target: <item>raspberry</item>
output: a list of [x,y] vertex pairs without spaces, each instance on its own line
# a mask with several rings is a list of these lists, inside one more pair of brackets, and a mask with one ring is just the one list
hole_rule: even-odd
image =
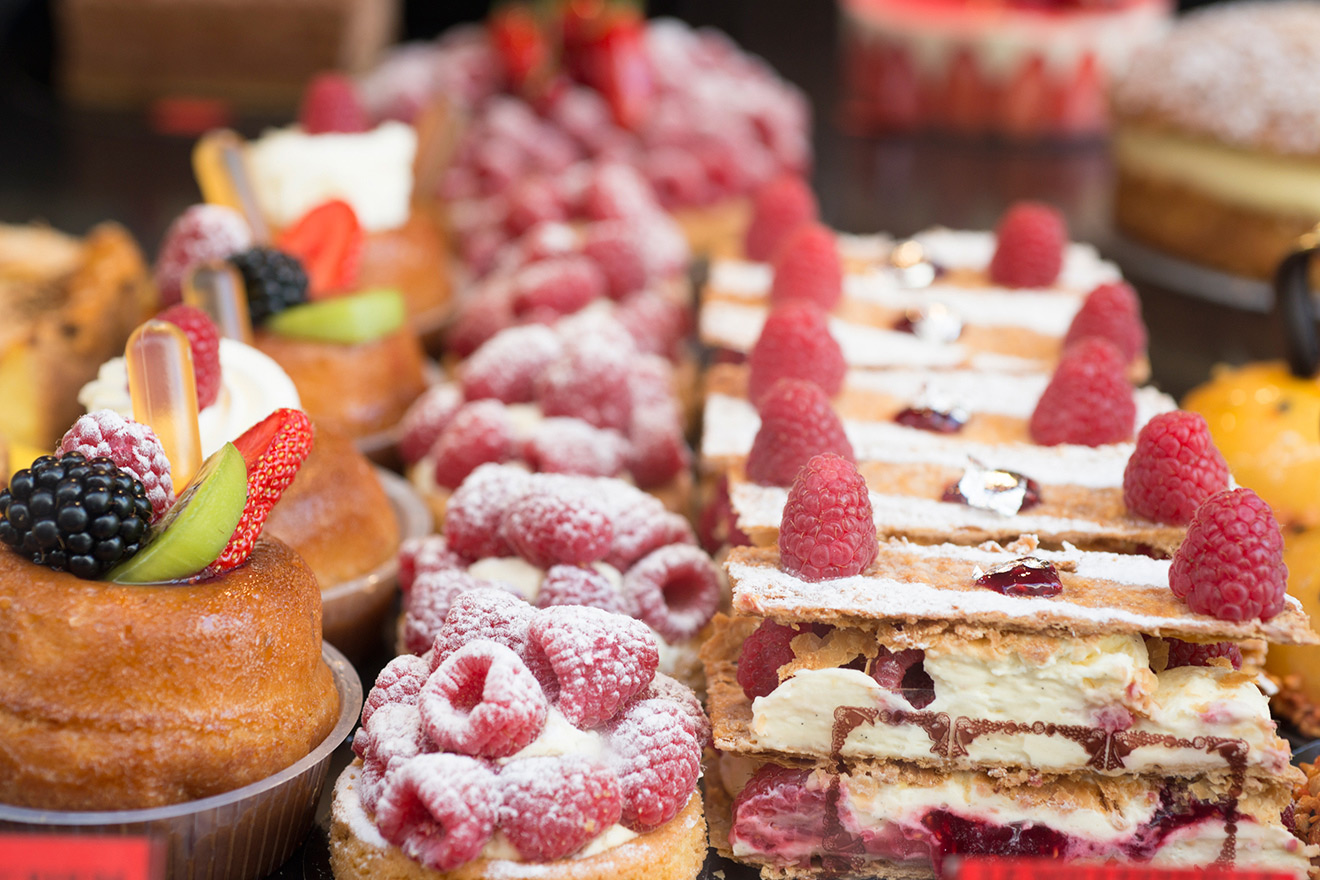
[[529,651],[544,657],[553,675],[552,687],[546,691],[556,693],[555,705],[569,722],[582,729],[594,727],[610,719],[654,678],[658,662],[658,652],[654,636],[641,621],[592,608],[577,606],[555,606],[538,611],[528,627]]
[[252,246],[251,232],[241,214],[231,208],[219,205],[201,204],[189,207],[171,224],[160,247],[153,272],[162,305],[169,306],[182,301],[182,282],[190,270],[203,262],[223,260]]
[[617,476],[623,467],[626,440],[615,431],[599,429],[579,419],[571,418],[548,418],[539,423],[535,433],[524,445],[522,457],[534,471],[600,477]]
[[418,698],[423,729],[433,743],[442,750],[489,758],[507,757],[526,747],[544,727],[548,706],[539,684],[520,657],[504,645],[476,639],[467,643],[447,657],[428,679]]
[[795,660],[795,655],[790,645],[792,638],[809,631],[806,624],[784,625],[766,618],[743,643],[738,661],[737,680],[748,700],[770,694],[780,683],[778,672],[780,667]]
[[[709,744],[712,732],[711,724],[700,701],[691,688],[662,673],[657,673],[652,682],[634,698],[634,703],[646,700],[665,700],[671,702],[682,710],[682,715],[688,729],[703,746]],[[632,707],[630,703],[625,709],[625,713]]]
[[1234,642],[1204,643],[1187,642],[1179,639],[1166,637],[1165,641],[1168,647],[1168,658],[1166,669],[1184,666],[1194,666],[1205,667],[1211,665],[1209,661],[1213,658],[1223,658],[1228,660],[1234,669],[1240,669],[1243,659],[1240,647]]
[[450,548],[469,560],[512,555],[513,551],[505,541],[500,527],[508,507],[532,487],[532,476],[520,468],[490,464],[479,467],[468,476],[450,498],[445,511],[444,532]]
[[537,605],[542,608],[560,605],[580,605],[592,607],[618,614],[630,614],[627,604],[619,590],[614,587],[605,575],[595,569],[570,565],[557,565],[550,568],[542,582],[537,597]]
[[458,487],[469,474],[481,464],[503,462],[513,457],[515,450],[514,428],[502,403],[492,400],[483,400],[464,404],[456,413],[427,456],[435,462],[434,479],[437,485],[453,489]]
[[1065,351],[1049,383],[1043,392],[1030,418],[1029,429],[1033,441],[1042,445],[1074,444],[1096,446],[1128,440],[1132,436],[1136,415],[1136,406],[1120,355],[1108,341],[1097,338],[1087,338]]
[[850,461],[855,461],[854,452],[840,420],[824,391],[815,383],[798,379],[785,378],[777,381],[758,403],[761,423],[746,462],[747,478],[762,485],[789,486],[800,469],[812,456],[827,452],[831,452]]
[[786,174],[771,181],[758,190],[754,198],[752,219],[747,229],[744,249],[748,260],[767,262],[774,260],[781,246],[798,227],[818,219],[818,207],[815,198],[805,180],[796,175]]
[[1140,302],[1134,289],[1125,282],[1119,281],[1100,285],[1091,291],[1070,324],[1064,343],[1065,348],[1087,337],[1096,336],[1109,340],[1121,353],[1126,363],[1130,363],[1146,350],[1147,332],[1142,318]]
[[364,702],[361,716],[362,724],[367,725],[377,710],[388,704],[415,705],[419,695],[430,674],[429,662],[420,657],[410,653],[396,656],[378,674],[375,683]]
[[564,755],[552,757],[533,757],[510,762],[501,768],[499,777],[503,801],[500,816],[500,828],[523,858],[540,861],[559,859],[572,854],[619,821],[622,805],[619,780],[613,771],[582,756]]
[[454,322],[446,336],[447,348],[461,358],[466,358],[497,333],[515,323],[511,287],[505,282],[489,282],[478,286],[456,311]]
[[401,545],[398,554],[398,580],[401,592],[406,596],[410,591],[415,580],[419,575],[447,569],[461,568],[465,566],[465,562],[457,553],[450,549],[444,536],[432,535],[406,538]]
[[537,224],[562,222],[567,219],[567,212],[553,184],[544,178],[531,177],[515,184],[508,194],[508,209],[505,219],[505,230],[513,237],[521,236]]
[[622,221],[604,221],[591,224],[586,228],[583,253],[597,265],[607,282],[607,293],[613,300],[620,300],[628,294],[642,290],[647,283],[647,268],[639,241],[630,224]]
[[812,457],[797,475],[789,491],[782,519],[778,543],[783,569],[805,580],[816,581],[853,576],[862,573],[878,553],[878,541],[866,483],[852,463],[832,452]]
[[671,409],[674,423],[678,424],[680,420],[676,390],[675,370],[671,362],[660,356],[643,354],[630,363],[629,381],[635,413],[638,408],[666,407]]
[[1170,588],[1193,612],[1227,620],[1270,619],[1283,609],[1287,575],[1280,528],[1268,505],[1252,489],[1238,488],[1209,497],[1196,511],[1188,528],[1186,537],[1176,552],[1169,573]]
[[594,262],[583,256],[572,255],[545,260],[529,265],[519,270],[513,281],[513,308],[515,315],[522,316],[544,309],[556,316],[575,313],[592,302],[605,296],[607,287],[605,278]]
[[1064,252],[1068,237],[1065,221],[1057,209],[1045,204],[1034,202],[1018,202],[1011,206],[1001,219],[996,229],[996,248],[988,268],[990,280],[1002,286],[1023,288],[1048,286],[1054,283],[1062,269]]
[[401,421],[400,428],[401,435],[398,446],[400,454],[407,463],[414,464],[424,458],[464,401],[462,389],[457,385],[450,382],[430,387],[412,403]]
[[1124,501],[1129,511],[1151,520],[1176,525],[1184,525],[1190,522],[1197,507],[1208,498],[1228,488],[1228,468],[1224,458],[1215,445],[1204,418],[1195,412],[1175,411],[1154,416],[1139,432],[1134,450],[1124,472]]
[[672,407],[650,407],[638,408],[633,414],[631,434],[632,441],[627,454],[627,467],[636,485],[644,489],[650,489],[666,485],[691,465],[691,453],[686,443],[681,426],[674,415]]
[[383,792],[385,779],[391,771],[423,752],[435,750],[425,742],[414,694],[411,702],[386,703],[373,713],[371,718],[354,734],[352,748],[363,760],[360,794],[364,806],[374,811]]
[[407,856],[434,870],[448,871],[476,858],[494,834],[499,809],[498,784],[495,774],[482,761],[466,756],[440,753],[420,755],[410,760],[388,776],[376,808],[376,823],[383,837],[401,849]]
[[785,864],[806,863],[820,850],[820,841],[826,839],[826,818],[835,808],[828,803],[826,788],[811,785],[812,771],[766,763],[761,767],[734,800],[730,837],[758,853],[763,853]]
[[906,699],[914,708],[923,709],[934,701],[934,682],[924,668],[924,651],[920,649],[907,649],[895,652],[881,645],[871,673],[872,678],[883,688]]
[[795,378],[814,382],[822,388],[827,396],[832,397],[841,389],[847,368],[840,346],[829,332],[827,314],[813,303],[796,301],[777,306],[769,312],[760,335],[748,356],[749,375],[748,384],[749,399],[755,404],[780,378]]
[[517,243],[520,261],[516,268],[532,263],[544,261],[556,257],[572,255],[580,252],[578,234],[572,226],[561,222],[547,222],[538,224],[528,230]]
[[188,339],[191,351],[198,409],[203,409],[214,404],[218,397],[221,384],[221,372],[219,332],[207,313],[194,306],[177,304],[159,313],[155,318],[171,323],[183,330]]
[[691,729],[691,718],[682,707],[668,699],[641,700],[627,707],[612,728],[609,741],[617,757],[623,802],[620,824],[640,833],[652,830],[671,820],[686,804],[694,791],[699,774],[702,745]]
[[528,629],[536,610],[523,599],[497,587],[483,587],[463,592],[455,598],[434,640],[430,663],[433,671],[451,654],[472,640],[488,640],[504,645],[522,658],[535,673],[542,669],[543,664],[538,663],[528,650]]
[[55,454],[59,457],[71,452],[81,453],[88,461],[101,456],[109,457],[116,466],[129,473],[142,483],[151,506],[153,523],[173,504],[174,494],[169,461],[159,440],[149,426],[127,419],[110,410],[100,410],[80,417],[61,440]]
[[539,378],[537,385],[537,398],[546,416],[568,416],[580,418],[597,427],[626,432],[630,426],[632,405],[628,368],[628,353],[620,349],[582,345],[570,345],[564,356],[546,369]]
[[458,597],[473,590],[499,588],[492,582],[472,575],[463,567],[441,569],[420,574],[414,580],[405,600],[402,636],[404,649],[415,654],[423,654],[432,648],[436,635],[442,628],[451,607]]
[[669,297],[655,291],[641,291],[625,297],[616,308],[615,317],[628,331],[634,340],[639,351],[668,358],[676,358],[691,329],[691,317],[687,307]]
[[313,428],[309,417],[300,410],[281,407],[233,441],[234,445],[243,456],[247,469],[247,500],[239,522],[228,544],[207,570],[213,574],[220,574],[237,567],[246,561],[255,546],[270,511],[293,481],[313,446]]
[[489,339],[462,363],[460,370],[464,397],[469,401],[492,397],[507,404],[533,402],[536,377],[563,354],[563,344],[554,330],[539,324],[506,328]]
[[370,122],[352,80],[341,74],[328,72],[316,75],[308,84],[299,110],[299,122],[306,134],[347,133],[360,133],[370,130]]
[[704,167],[690,151],[677,147],[662,147],[649,152],[645,159],[645,169],[648,180],[662,207],[671,212],[676,209],[706,204],[713,194],[709,188]]
[[582,208],[586,217],[591,220],[631,219],[647,215],[657,210],[658,206],[648,183],[634,167],[617,162],[607,162],[597,165],[584,193]]
[[600,560],[608,553],[613,537],[613,528],[605,512],[585,497],[566,497],[533,491],[512,504],[507,510],[502,527],[506,541],[521,556],[531,564],[543,569],[557,564],[580,565]]
[[623,583],[625,593],[637,610],[637,616],[670,644],[694,637],[714,614],[720,603],[720,586],[718,572],[708,556],[699,548],[684,544],[671,544],[657,549],[641,559],[625,573]]
[[613,546],[605,561],[621,571],[626,571],[637,561],[659,547],[674,543],[695,544],[696,540],[690,525],[682,515],[664,509],[663,504],[653,496],[638,492],[640,497],[634,505],[612,510],[611,519],[615,532]]
[[832,309],[841,298],[843,286],[843,270],[834,235],[827,227],[815,222],[802,225],[788,237],[774,262],[774,274],[769,301],[775,305],[795,299],[808,300],[827,310]]

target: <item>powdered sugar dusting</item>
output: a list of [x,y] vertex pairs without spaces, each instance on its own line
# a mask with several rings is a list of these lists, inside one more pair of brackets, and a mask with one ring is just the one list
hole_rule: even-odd
[[102,456],[111,458],[117,466],[133,474],[144,486],[155,517],[162,515],[175,500],[169,461],[159,440],[149,426],[123,417],[113,410],[103,409],[82,416],[63,437],[57,450],[57,456],[72,452],[80,452],[89,460]]

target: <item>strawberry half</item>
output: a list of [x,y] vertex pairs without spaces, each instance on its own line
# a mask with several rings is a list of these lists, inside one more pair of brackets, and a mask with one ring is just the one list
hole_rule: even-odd
[[233,444],[243,456],[247,469],[248,491],[246,504],[238,525],[224,550],[208,570],[209,575],[222,574],[242,564],[250,556],[269,512],[293,480],[313,446],[313,429],[309,417],[300,410],[285,408],[276,411],[241,435]]
[[309,278],[309,299],[321,299],[333,292],[351,288],[356,282],[361,261],[364,233],[354,210],[346,201],[334,199],[314,207],[281,233],[276,244],[277,248],[298,257],[302,262]]

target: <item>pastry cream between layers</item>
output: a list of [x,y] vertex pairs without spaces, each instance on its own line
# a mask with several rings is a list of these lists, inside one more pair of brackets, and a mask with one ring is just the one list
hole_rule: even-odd
[[596,849],[594,840],[581,854],[549,862],[525,862],[507,858],[479,858],[450,871],[438,871],[419,864],[383,838],[362,805],[357,788],[362,762],[358,758],[339,778],[335,787],[330,830],[331,866],[336,880],[476,880],[493,877],[502,880],[690,880],[698,875],[707,855],[706,825],[699,791],[693,794],[684,808],[671,820],[651,832],[630,838],[604,849]]
[[144,808],[203,798],[256,782],[300,760],[332,730],[340,709],[331,671],[322,660],[320,593],[312,573],[294,552],[276,540],[262,539],[246,563],[219,578],[196,584],[129,586],[84,580],[34,564],[7,550],[0,553],[0,802],[24,807],[61,810],[105,810]]

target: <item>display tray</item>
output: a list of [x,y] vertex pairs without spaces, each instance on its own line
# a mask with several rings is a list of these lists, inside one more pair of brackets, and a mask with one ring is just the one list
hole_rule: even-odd
[[1136,242],[1118,233],[1113,233],[1096,243],[1103,254],[1118,263],[1125,277],[1132,281],[1154,284],[1174,292],[1226,306],[1252,312],[1267,313],[1273,308],[1274,296],[1271,284],[1267,281],[1233,275],[1172,256]]

